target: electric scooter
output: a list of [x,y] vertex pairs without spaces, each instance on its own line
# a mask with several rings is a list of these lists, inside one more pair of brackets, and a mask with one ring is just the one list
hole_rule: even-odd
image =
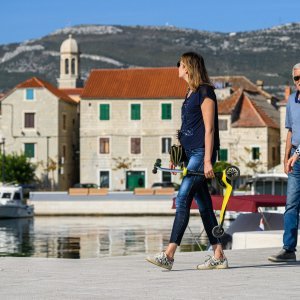
[[[221,172],[215,172],[215,176],[219,185],[226,189],[223,200],[221,209],[220,211],[219,224],[213,228],[212,233],[217,239],[223,236],[224,232],[223,224],[226,210],[229,199],[233,189],[231,184],[231,180],[240,177],[240,171],[238,167],[234,166],[230,166]],[[154,174],[156,174],[158,170],[161,171],[175,173],[181,173],[183,177],[188,176],[204,176],[204,173],[199,172],[187,169],[186,167],[182,167],[182,169],[177,169],[165,168],[161,167],[161,159],[157,159],[154,165],[152,172]]]

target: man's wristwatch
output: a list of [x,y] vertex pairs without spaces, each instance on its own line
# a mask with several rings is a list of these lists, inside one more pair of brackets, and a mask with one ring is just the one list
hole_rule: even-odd
[[295,152],[298,156],[299,158],[300,156],[300,144],[297,149],[296,148]]

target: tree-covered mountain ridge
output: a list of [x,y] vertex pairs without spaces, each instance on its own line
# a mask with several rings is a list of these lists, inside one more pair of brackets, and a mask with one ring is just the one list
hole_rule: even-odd
[[183,52],[194,51],[201,53],[205,59],[210,76],[237,75],[243,75],[254,81],[263,80],[267,89],[271,92],[280,93],[286,83],[292,84],[291,71],[292,66],[300,60],[299,55],[300,23],[290,23],[266,29],[243,32],[222,33],[180,28],[169,26],[125,26],[83,25],[63,28],[38,39],[29,40],[19,43],[0,45],[0,91],[7,91],[22,81],[32,76],[38,76],[56,85],[59,71],[60,45],[71,34],[78,42],[81,53],[81,75],[83,79],[87,78],[91,69],[104,68],[160,67],[165,66],[175,66],[178,59]]

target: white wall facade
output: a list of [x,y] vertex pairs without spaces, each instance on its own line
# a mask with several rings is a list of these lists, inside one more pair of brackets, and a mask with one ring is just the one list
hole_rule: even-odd
[[[130,100],[126,99],[112,100],[82,99],[80,105],[80,183],[90,182],[99,184],[99,175],[101,170],[108,170],[110,173],[110,189],[115,190],[125,190],[125,169],[115,170],[116,164],[113,158],[117,158],[128,159],[132,164],[130,170],[137,171],[145,171],[145,187],[151,187],[152,183],[162,181],[162,175],[159,171],[157,174],[152,174],[153,166],[157,158],[161,158],[164,166],[167,166],[169,162],[169,154],[162,154],[162,137],[172,137],[172,144],[177,143],[176,134],[176,130],[180,128],[181,122],[180,118],[181,112],[182,99],[156,99]],[[131,154],[130,149],[130,137],[141,137],[141,154]],[[172,106],[172,120],[161,120],[161,103],[170,103]],[[109,154],[99,154],[99,137],[108,137],[110,140],[110,150]],[[99,104],[110,104],[110,121],[99,120]],[[131,110],[131,104],[141,104],[141,120],[131,120],[130,112]],[[180,181],[179,176],[173,176],[172,181]]]

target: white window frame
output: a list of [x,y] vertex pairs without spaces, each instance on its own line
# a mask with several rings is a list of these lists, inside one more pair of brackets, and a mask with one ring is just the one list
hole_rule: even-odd
[[[142,102],[129,102],[128,105],[129,106],[128,109],[128,121],[133,122],[141,122],[143,118],[143,107]],[[132,120],[131,117],[131,106],[134,104],[139,104],[140,106],[140,120]]]
[[229,132],[230,128],[230,121],[228,117],[220,117],[219,115],[219,120],[222,120],[223,122],[223,120],[227,122],[227,129],[225,130],[221,130],[219,127],[219,131],[222,132]]
[[[28,111],[23,111],[22,120],[22,131],[36,131],[38,127],[37,124],[37,112],[32,110]],[[34,127],[32,128],[25,128],[25,114],[27,113],[34,113],[35,117],[34,118]]]
[[[98,102],[97,118],[98,121],[101,122],[108,122],[112,121],[112,109],[113,107],[111,102],[107,102],[107,101],[105,102]],[[101,120],[100,117],[100,105],[102,105],[103,104],[108,104],[109,106],[109,119],[107,120]]]
[[25,144],[34,144],[34,157],[28,158],[26,159],[30,159],[29,160],[34,162],[37,161],[37,142],[29,141],[25,141],[27,142],[23,142],[23,152],[25,155]]
[[161,136],[160,139],[160,154],[163,155],[169,155],[169,154],[168,152],[164,153],[162,152],[163,150],[163,138],[170,138],[171,140],[170,147],[172,146],[172,142],[173,140],[172,136]]
[[250,150],[250,161],[261,161],[261,156],[260,154],[258,159],[253,159],[252,156],[252,149],[255,148],[259,148],[259,152],[261,155],[261,146],[257,145],[251,145],[250,148],[251,152]]
[[[98,156],[103,157],[103,156],[110,157],[112,152],[112,143],[111,145],[112,140],[111,136],[98,136],[97,142],[98,144],[97,148],[98,150]],[[108,138],[109,140],[109,153],[100,153],[100,138]]]
[[[165,122],[170,122],[175,120],[173,120],[174,116],[174,102],[172,101],[160,101],[159,104],[159,117],[160,121]],[[171,119],[162,119],[162,105],[165,104],[171,104]]]
[[[23,98],[25,102],[31,102],[36,101],[36,89],[34,88],[25,88],[24,90],[24,94]],[[29,89],[33,90],[33,99],[27,99],[27,90]]]
[[108,171],[109,173],[109,190],[113,189],[112,188],[112,170],[107,168],[103,168],[105,169],[98,169],[97,180],[97,184],[100,188],[100,172],[103,171]]
[[[130,156],[141,156],[143,152],[143,141],[142,136],[129,136],[128,145],[128,152]],[[131,139],[133,138],[139,138],[141,143],[140,145],[141,149],[140,153],[134,154],[136,153],[131,153]]]

